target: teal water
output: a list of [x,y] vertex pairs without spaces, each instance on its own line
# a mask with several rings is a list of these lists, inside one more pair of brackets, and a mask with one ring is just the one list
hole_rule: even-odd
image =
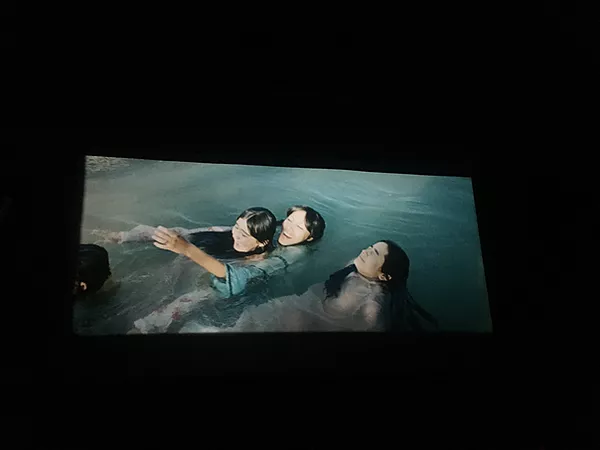
[[[279,218],[284,218],[286,209],[293,204],[307,204],[323,214],[327,224],[325,235],[293,283],[297,290],[325,280],[329,274],[341,268],[363,248],[383,239],[394,240],[405,249],[411,260],[409,288],[414,298],[437,318],[443,331],[491,332],[491,325],[471,182],[469,178],[421,176],[315,169],[283,168],[134,160],[106,160],[98,162],[91,159],[88,166],[81,235],[81,242],[95,242],[99,239],[90,232],[94,229],[118,231],[130,229],[139,224],[192,228],[213,225],[232,225],[240,211],[252,206],[266,206]],[[181,257],[158,249],[147,242],[126,245],[102,244],[109,251],[114,279],[119,288],[92,302],[78,303],[75,308],[75,329],[82,333],[109,334],[127,332],[134,320],[150,312],[160,305],[207,282],[202,269]],[[273,292],[283,295],[287,284],[280,282]]]

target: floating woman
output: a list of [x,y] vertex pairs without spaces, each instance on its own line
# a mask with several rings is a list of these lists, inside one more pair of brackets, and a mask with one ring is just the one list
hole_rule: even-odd
[[183,333],[208,332],[226,332],[341,331],[423,331],[423,319],[437,328],[437,322],[431,315],[416,303],[408,291],[407,284],[410,263],[407,255],[401,247],[388,239],[376,243],[365,249],[346,267],[332,274],[326,282],[314,285],[301,295],[295,295],[278,298],[257,306],[248,306],[233,327],[225,328],[209,327],[190,321],[179,331]]

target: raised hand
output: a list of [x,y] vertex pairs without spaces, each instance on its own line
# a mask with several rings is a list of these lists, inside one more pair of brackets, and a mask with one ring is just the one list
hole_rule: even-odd
[[154,243],[155,246],[161,249],[172,251],[172,252],[185,255],[190,245],[190,243],[182,236],[173,231],[161,226],[159,226],[155,231],[153,235]]

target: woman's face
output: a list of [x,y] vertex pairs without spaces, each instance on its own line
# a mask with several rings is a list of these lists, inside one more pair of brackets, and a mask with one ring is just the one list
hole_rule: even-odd
[[385,259],[389,251],[387,243],[381,242],[377,242],[377,243],[363,250],[354,261],[357,271],[362,275],[368,278],[377,278],[383,281],[388,279],[386,275],[382,273],[381,269],[385,261]]
[[241,218],[236,221],[236,223],[232,229],[232,234],[234,242],[233,246],[236,251],[244,253],[250,252],[254,250],[260,246],[264,246],[255,238],[251,235],[249,230],[247,226],[247,219]]
[[309,231],[307,230],[305,221],[306,217],[306,211],[298,210],[289,215],[284,221],[282,225],[282,231],[278,239],[278,243],[283,246],[289,246],[312,240]]

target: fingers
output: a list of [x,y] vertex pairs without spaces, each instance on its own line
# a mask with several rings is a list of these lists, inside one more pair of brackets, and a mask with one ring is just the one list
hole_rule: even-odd
[[158,237],[164,240],[169,240],[177,237],[177,235],[169,231],[170,230],[165,231],[157,228],[154,233],[153,236],[154,238]]
[[153,235],[153,239],[158,242],[162,244],[165,244],[170,241],[171,238],[163,233],[156,231]]
[[167,243],[172,241],[178,238],[179,236],[177,233],[164,227],[160,226],[155,229],[153,236],[153,240],[154,239],[161,243]]
[[162,226],[159,226],[158,228],[157,226],[157,230],[171,237],[176,237],[177,235],[176,233]]
[[159,242],[154,242],[153,245],[161,249],[170,250],[168,246],[163,244],[157,243]]

